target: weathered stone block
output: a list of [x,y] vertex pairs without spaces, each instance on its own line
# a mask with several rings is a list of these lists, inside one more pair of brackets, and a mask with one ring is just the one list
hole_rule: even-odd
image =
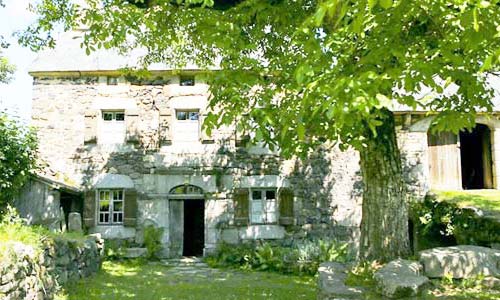
[[71,232],[83,232],[82,225],[82,219],[80,213],[76,212],[70,212],[68,218],[68,230]]
[[337,262],[327,262],[321,264],[318,270],[318,291],[317,300],[331,300],[354,299],[363,299],[363,294],[364,290],[362,288],[345,286],[345,280],[347,276],[347,269],[345,265]]
[[481,274],[487,276],[500,276],[500,271],[499,267],[500,263],[500,250],[493,249],[479,246],[462,245],[451,247],[443,247],[426,250],[419,253],[419,260],[424,266],[425,275],[432,278],[442,277],[446,275],[450,275],[457,279],[473,277]]
[[429,282],[428,278],[421,275],[423,268],[420,263],[413,261],[399,259],[389,263],[376,272],[374,276],[377,291],[387,298],[398,298],[418,296],[423,290]]

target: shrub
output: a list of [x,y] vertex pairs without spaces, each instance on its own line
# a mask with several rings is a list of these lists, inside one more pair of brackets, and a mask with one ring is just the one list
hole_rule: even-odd
[[285,247],[279,246],[266,242],[259,242],[252,244],[230,245],[223,243],[219,245],[214,255],[208,257],[205,262],[214,267],[238,267],[242,269],[250,269],[283,273],[304,274],[312,275],[316,274],[319,264],[326,261],[336,261],[345,262],[347,259],[347,244],[338,242],[334,240],[323,240],[312,240],[302,241],[291,247]]
[[10,117],[5,113],[0,111],[0,204],[0,213],[15,196],[28,179],[31,171],[37,168],[36,160],[37,154],[37,142],[34,130],[23,125],[17,120]]
[[104,256],[106,260],[120,260],[124,258],[125,251],[124,249],[128,246],[125,241],[113,239],[106,239],[104,245]]
[[496,243],[500,242],[500,222],[486,218],[478,217],[471,209],[461,208],[456,204],[437,200],[428,196],[424,201],[412,203],[410,207],[410,215],[416,230],[416,237],[418,244],[417,250],[425,249],[437,246],[446,246],[460,244],[471,244],[475,245],[488,246],[492,243]]
[[158,254],[162,249],[162,245],[161,240],[163,233],[163,228],[157,228],[151,225],[145,227],[144,232],[144,243],[147,250],[147,258],[150,259],[158,259]]

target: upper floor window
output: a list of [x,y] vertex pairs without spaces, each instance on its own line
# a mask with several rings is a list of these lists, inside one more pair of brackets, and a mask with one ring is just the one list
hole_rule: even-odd
[[119,144],[124,143],[126,131],[125,118],[125,113],[122,109],[121,111],[102,111],[102,122],[100,128],[100,132],[98,140],[100,144]]
[[176,118],[177,120],[186,121],[198,121],[199,119],[199,114],[198,110],[176,110]]
[[199,110],[195,109],[179,109],[175,111],[175,118],[173,134],[174,141],[189,142],[199,141]]
[[181,75],[180,78],[180,85],[183,86],[194,86],[195,84],[195,76],[193,75]]
[[278,209],[277,204],[276,189],[252,189],[250,195],[250,220],[252,224],[270,224],[277,223],[278,217]]
[[104,190],[98,190],[98,200],[99,214],[98,218],[99,224],[108,225],[119,224],[123,224],[124,208],[124,191],[121,189],[108,189]]

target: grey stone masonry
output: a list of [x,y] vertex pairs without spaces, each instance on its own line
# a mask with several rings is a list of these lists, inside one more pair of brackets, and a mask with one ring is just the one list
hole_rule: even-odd
[[468,278],[479,275],[490,276],[500,276],[500,250],[493,249],[479,246],[464,245],[435,248],[419,252],[419,260],[424,266],[425,275],[432,278],[451,276],[457,279]]
[[[155,73],[154,80],[138,81],[119,77],[116,85],[108,85],[106,72],[82,72],[79,76],[36,73],[34,77],[32,124],[38,128],[40,156],[54,169],[63,174],[66,181],[81,186],[84,191],[93,191],[99,188],[99,178],[108,175],[119,175],[129,178],[137,195],[137,214],[131,217],[125,216],[124,226],[97,226],[95,205],[89,207],[93,212],[84,216],[84,224],[93,232],[100,232],[107,238],[117,238],[142,241],[141,230],[144,222],[152,222],[165,230],[161,241],[167,250],[173,243],[169,191],[176,186],[188,184],[202,188],[205,200],[205,251],[210,252],[220,241],[239,242],[249,239],[279,239],[290,242],[296,239],[312,237],[332,237],[351,242],[351,252],[356,253],[361,219],[362,185],[358,152],[352,149],[342,151],[337,147],[327,144],[304,160],[282,158],[275,152],[257,145],[243,146],[243,139],[231,126],[214,130],[209,137],[201,128],[196,138],[186,142],[186,129],[176,119],[176,111],[198,110],[200,114],[200,128],[206,113],[209,88],[203,73],[195,73],[195,86],[181,86],[177,74],[165,71]],[[235,189],[242,188],[290,188],[293,192],[293,218],[278,227],[268,227],[263,231],[242,227],[234,223],[235,209],[233,195]],[[426,148],[426,135],[398,128],[398,137],[404,160],[405,178],[412,194],[417,198],[427,193]],[[105,112],[120,111],[124,114],[125,135],[121,143],[106,143],[108,138],[113,139],[103,118]],[[90,197],[84,201],[96,201]]]
[[14,244],[10,247],[13,253],[0,261],[0,299],[10,300],[25,299],[47,300],[53,298],[61,286],[69,281],[75,281],[81,278],[89,276],[100,269],[103,254],[104,242],[99,236],[90,236],[83,240],[68,240],[64,238],[49,239],[44,242],[43,252],[39,253],[31,246],[19,243]]
[[377,291],[387,298],[395,298],[414,297],[420,294],[429,282],[428,278],[422,275],[423,268],[421,264],[417,262],[402,259],[398,259],[387,264],[377,271],[374,275]]

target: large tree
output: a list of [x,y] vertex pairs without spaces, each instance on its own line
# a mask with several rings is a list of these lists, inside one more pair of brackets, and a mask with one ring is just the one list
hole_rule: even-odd
[[[176,63],[178,67],[189,60],[207,68],[216,62],[222,70],[211,73],[211,108],[219,110],[205,121],[207,128],[235,123],[240,131],[254,132],[255,139],[263,141],[270,147],[279,147],[283,156],[304,155],[326,142],[338,144],[342,148],[353,147],[359,150],[364,184],[361,248],[361,257],[385,260],[409,254],[407,222],[408,206],[392,111],[396,107],[419,108],[439,113],[433,124],[436,130],[456,131],[473,125],[477,110],[491,111],[492,90],[487,84],[487,74],[500,61],[500,1],[434,0],[411,1],[397,0],[233,0],[229,1],[199,0],[104,0],[81,0],[77,6],[68,0],[43,0],[35,9],[41,18],[21,35],[21,41],[35,49],[54,44],[52,32],[59,22],[67,30],[77,27],[86,28],[83,46],[89,52],[99,48],[115,48],[125,53],[132,49],[143,48],[147,51],[141,62],[144,67],[155,62]],[[442,93],[445,88],[454,88],[454,93]],[[419,97],[425,89],[433,92]]]

